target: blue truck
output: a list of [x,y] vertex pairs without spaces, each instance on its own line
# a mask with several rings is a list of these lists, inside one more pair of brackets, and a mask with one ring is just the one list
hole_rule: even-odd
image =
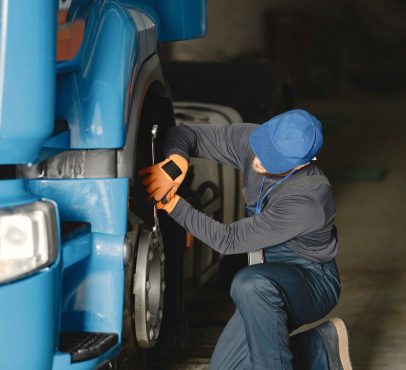
[[166,131],[175,124],[170,91],[163,75],[158,50],[161,42],[189,39],[204,36],[207,28],[207,0],[59,0],[0,0],[0,370],[53,370],[133,367],[131,358],[143,356],[143,349],[154,347],[166,319],[169,325],[177,320],[178,287],[181,283],[182,244],[185,238],[183,231],[162,214],[158,217],[152,206],[144,202],[145,194],[137,175],[138,169],[162,158],[162,141]]

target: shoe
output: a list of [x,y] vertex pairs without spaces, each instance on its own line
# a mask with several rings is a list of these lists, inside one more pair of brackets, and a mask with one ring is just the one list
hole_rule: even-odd
[[333,318],[315,328],[322,340],[327,353],[329,368],[329,370],[352,370],[349,352],[349,344],[348,333],[346,325],[342,319],[337,317],[338,318]]

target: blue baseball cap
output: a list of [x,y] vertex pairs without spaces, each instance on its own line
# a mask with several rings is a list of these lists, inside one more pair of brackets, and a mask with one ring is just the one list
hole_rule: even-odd
[[253,150],[264,168],[271,174],[279,174],[290,170],[302,164],[309,162],[321,149],[323,142],[322,126],[319,120],[309,113],[300,109],[294,109],[278,115],[259,126],[251,133],[249,140]]

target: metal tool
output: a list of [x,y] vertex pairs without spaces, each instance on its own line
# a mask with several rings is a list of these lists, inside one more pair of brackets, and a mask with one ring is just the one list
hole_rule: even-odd
[[[158,125],[153,125],[151,132],[152,137],[151,139],[152,165],[156,164],[155,163],[155,142],[158,130]],[[159,223],[157,209],[155,203],[153,207],[154,218],[154,222],[153,231],[157,232],[158,234],[159,230]]]
[[[154,224],[152,230],[143,223],[135,214],[129,213],[129,218],[130,224],[135,232],[127,234],[128,239],[134,243],[138,240],[137,251],[137,256],[135,260],[135,273],[133,278],[134,284],[133,288],[134,300],[133,304],[134,310],[134,314],[135,332],[138,344],[142,348],[150,348],[154,346],[159,336],[163,314],[163,304],[165,288],[164,274],[165,268],[165,258],[163,240],[160,232],[158,216],[156,207],[154,204]],[[158,125],[154,125],[151,130],[152,140],[151,144],[152,156],[152,164],[155,165],[155,142],[158,130]]]

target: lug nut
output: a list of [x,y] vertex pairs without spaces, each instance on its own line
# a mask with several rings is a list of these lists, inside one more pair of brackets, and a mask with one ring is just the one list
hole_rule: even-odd
[[158,316],[159,314],[159,319],[162,320],[163,316],[163,314],[162,310],[159,310]]
[[151,327],[149,334],[149,338],[151,342],[154,338],[154,331]]
[[151,318],[151,314],[150,311],[147,311],[146,314],[146,321],[149,322]]
[[157,339],[159,335],[159,330],[156,328],[154,332],[154,338]]
[[151,284],[149,280],[147,280],[146,283],[146,289],[147,293],[148,293],[151,287]]
[[148,256],[149,262],[151,262],[153,258],[154,255],[152,250],[150,250]]
[[163,252],[161,255],[161,263],[164,263],[165,259],[165,255]]

